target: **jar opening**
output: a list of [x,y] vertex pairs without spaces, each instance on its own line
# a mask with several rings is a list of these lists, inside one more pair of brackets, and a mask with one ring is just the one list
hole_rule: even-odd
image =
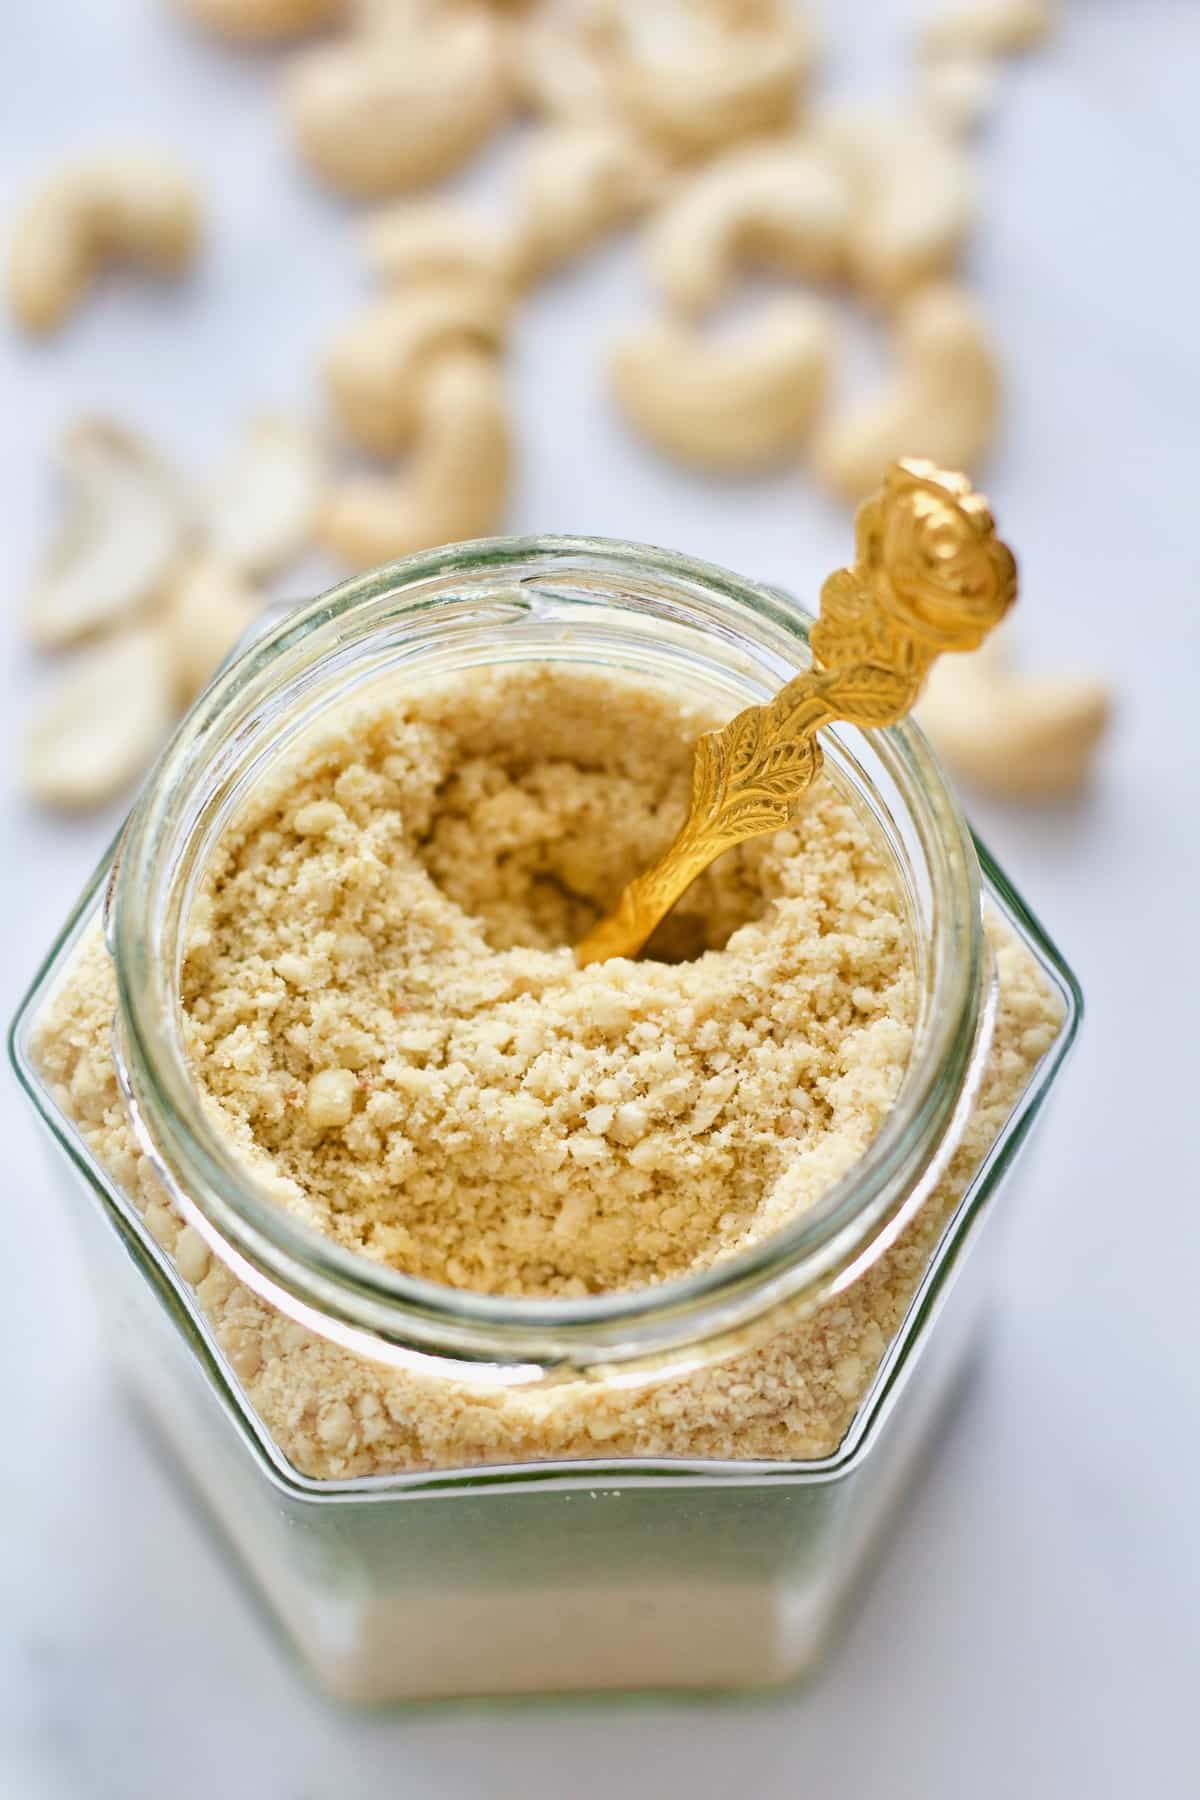
[[[351,1253],[285,1211],[217,1133],[189,1074],[182,1046],[179,997],[185,920],[217,839],[254,790],[331,710],[390,683],[428,683],[461,669],[550,662],[614,670],[698,693],[732,711],[768,696],[807,663],[807,617],[792,602],[723,571],[647,547],[553,538],[496,541],[433,552],[347,584],[284,620],[222,673],[184,722],[130,817],[107,921],[119,978],[118,1070],[144,1146],[188,1218],[243,1281],[309,1326],[372,1356],[430,1359],[443,1373],[468,1364],[475,1379],[532,1380],[623,1368],[631,1379],[688,1366],[754,1329],[784,1301],[815,1300],[889,1243],[941,1173],[974,1091],[987,1032],[977,864],[965,825],[919,733],[905,726],[885,733],[840,729],[822,735],[830,777],[868,820],[896,866],[908,914],[919,998],[913,1050],[891,1113],[859,1162],[810,1209],[749,1250],[650,1288],[566,1298],[516,1299],[443,1286]],[[676,929],[665,941],[666,961],[698,952]],[[600,895],[577,895],[580,937]]]

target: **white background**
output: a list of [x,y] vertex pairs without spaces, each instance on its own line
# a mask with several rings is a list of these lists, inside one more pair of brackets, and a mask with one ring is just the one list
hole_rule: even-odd
[[[829,1670],[806,1694],[754,1705],[437,1712],[367,1719],[336,1715],[299,1683],[109,1378],[68,1229],[44,1187],[41,1143],[11,1081],[2,1088],[4,1277],[0,1310],[0,1793],[7,1800],[355,1799],[359,1796],[771,1795],[950,1798],[1181,1795],[1200,1792],[1197,1373],[1200,1326],[1197,763],[1200,738],[1200,384],[1196,238],[1200,9],[1190,0],[1079,0],[1054,47],[1012,72],[982,156],[986,202],[973,265],[1010,369],[1011,415],[986,485],[1023,565],[1022,642],[1033,660],[1081,656],[1112,673],[1121,717],[1099,785],[1083,805],[1035,814],[978,806],[976,820],[1080,973],[1090,1004],[1082,1042],[1043,1136],[1036,1189],[1011,1235],[1005,1295],[982,1369]],[[5,736],[11,742],[38,670],[18,642],[22,597],[53,512],[49,450],[79,409],[110,409],[149,429],[196,470],[211,462],[252,401],[313,406],[313,354],[362,292],[348,216],[299,178],[278,125],[274,57],[244,57],[195,40],[162,0],[43,0],[2,8],[0,198],[5,210],[68,144],[147,134],[176,148],[205,178],[212,236],[197,279],[174,297],[116,280],[50,345],[0,342]],[[847,519],[799,476],[710,487],[674,472],[627,438],[611,414],[600,371],[602,346],[648,306],[633,251],[618,249],[546,292],[526,314],[513,360],[524,458],[513,528],[593,531],[671,543],[812,595],[847,547]],[[114,823],[50,824],[5,792],[0,819],[0,1002],[8,1014]],[[826,0],[831,84],[900,85],[907,6]],[[501,193],[508,151],[473,179]]]

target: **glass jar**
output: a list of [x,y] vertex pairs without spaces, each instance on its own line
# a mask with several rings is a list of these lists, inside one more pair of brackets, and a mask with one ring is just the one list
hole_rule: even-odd
[[[732,711],[763,699],[808,664],[808,615],[788,597],[667,552],[598,540],[493,540],[429,553],[348,584],[273,625],[217,676],[178,731],[37,977],[13,1027],[14,1064],[51,1134],[55,1169],[75,1196],[114,1355],[313,1673],[333,1693],[354,1700],[609,1689],[711,1689],[783,1682],[807,1672],[818,1656],[955,1379],[987,1292],[988,1256],[970,1256],[1076,1030],[1080,998],[1068,968],[1000,873],[976,846],[919,730],[825,732],[827,772],[893,862],[905,912],[919,990],[913,1048],[891,1113],[864,1156],[816,1205],[757,1247],[655,1288],[578,1299],[514,1300],[441,1287],[355,1256],[303,1225],[269,1198],[211,1128],[184,1066],[178,1002],[181,926],[216,836],[263,772],[344,699],[474,666],[558,662],[624,672]],[[1062,1019],[941,1228],[840,1443],[806,1462],[603,1455],[321,1480],[299,1473],[273,1440],[192,1289],[135,1200],[128,1169],[105,1167],[36,1063],[35,1033],[99,913],[118,972],[112,1059],[139,1146],[196,1238],[264,1302],[356,1356],[397,1364],[453,1391],[533,1386],[554,1400],[563,1383],[606,1384],[632,1409],[649,1386],[755,1353],[777,1333],[844,1303],[928,1205],[972,1113],[988,1053],[997,989],[980,907],[1002,916],[1059,997]]]

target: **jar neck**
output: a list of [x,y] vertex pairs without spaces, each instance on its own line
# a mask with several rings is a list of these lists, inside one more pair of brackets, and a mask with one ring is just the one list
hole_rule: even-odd
[[828,775],[869,821],[893,863],[910,928],[917,998],[912,1051],[889,1117],[858,1163],[810,1209],[767,1240],[702,1272],[646,1289],[567,1300],[519,1300],[451,1289],[365,1260],[304,1225],[273,1200],[216,1129],[189,1074],[183,1046],[180,979],[187,912],[220,833],[265,776],[281,767],[292,746],[350,699],[475,667],[556,661],[643,676],[732,711],[766,698],[809,664],[807,614],[783,595],[665,551],[595,539],[493,540],[429,553],[344,585],[278,623],[222,672],[185,719],[132,812],[106,905],[106,929],[118,972],[117,1068],[142,1145],[185,1216],[236,1275],[282,1312],[363,1354],[500,1384],[598,1373],[636,1380],[697,1365],[760,1333],[782,1304],[811,1302],[853,1279],[896,1235],[942,1174],[972,1101],[989,1031],[977,863],[967,828],[920,733],[907,725],[883,732],[841,728],[821,734]]

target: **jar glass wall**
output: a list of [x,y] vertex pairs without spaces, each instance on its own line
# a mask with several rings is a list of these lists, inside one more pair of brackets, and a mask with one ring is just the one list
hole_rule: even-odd
[[18,1071],[54,1134],[56,1166],[92,1204],[80,1208],[116,1354],[310,1666],[338,1694],[371,1700],[467,1693],[742,1686],[794,1678],[816,1658],[956,1373],[986,1289],[987,1258],[965,1260],[1071,1040],[1078,1006],[1070,973],[986,858],[982,891],[1059,996],[1060,1023],[932,1246],[903,1315],[838,1444],[805,1460],[600,1455],[318,1480],[290,1464],[251,1403],[232,1357],[117,1170],[106,1169],[72,1122],[70,1096],[50,1091],[31,1050],[38,1023],[109,889],[108,932],[121,977],[116,1060],[147,1151],[196,1232],[261,1296],[354,1354],[415,1365],[448,1385],[529,1382],[553,1392],[565,1377],[619,1385],[633,1408],[643,1387],[717,1359],[744,1356],[796,1319],[851,1293],[915,1217],[944,1174],[980,1086],[994,1001],[992,968],[979,922],[980,874],[960,819],[917,732],[828,734],[829,771],[896,866],[920,983],[915,1047],[888,1128],[822,1206],[750,1257],[644,1293],[518,1306],[360,1269],[296,1232],[213,1154],[190,1109],[177,1033],[178,927],[221,824],[297,734],[347,694],[471,665],[575,661],[689,689],[730,711],[768,693],[806,663],[806,617],[787,601],[700,565],[632,547],[552,541],[483,546],[421,558],[340,591],[278,627],[204,695],[137,806],[114,883],[103,867],[31,993],[13,1034]]

